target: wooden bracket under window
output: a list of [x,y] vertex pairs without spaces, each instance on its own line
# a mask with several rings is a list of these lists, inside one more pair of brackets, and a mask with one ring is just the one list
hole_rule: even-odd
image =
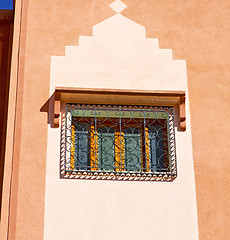
[[61,94],[56,92],[55,93],[55,97],[53,106],[54,108],[53,122],[53,126],[54,128],[58,128],[59,127],[60,117],[61,104],[60,99]]
[[60,116],[61,102],[68,103],[91,104],[127,105],[135,105],[158,106],[174,106],[177,110],[178,108],[179,116],[174,119],[177,119],[176,125],[179,131],[186,131],[186,122],[185,99],[185,91],[151,91],[145,90],[111,89],[102,89],[96,88],[92,89],[78,88],[71,88],[57,87],[53,96],[53,113],[52,122],[51,126],[55,128],[59,128]]
[[185,104],[185,96],[181,96],[183,97],[180,97],[180,103],[179,110],[180,114],[179,112],[180,120],[180,128],[177,130],[184,131],[186,130],[186,119]]

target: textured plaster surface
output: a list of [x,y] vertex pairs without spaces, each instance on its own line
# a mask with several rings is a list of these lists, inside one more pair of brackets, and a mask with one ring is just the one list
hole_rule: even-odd
[[[63,239],[67,240],[71,238],[73,232],[68,229],[74,229],[82,240],[95,239],[152,239],[153,231],[155,237],[165,240],[176,240],[181,239],[198,240],[198,231],[196,210],[195,185],[193,166],[189,111],[187,111],[187,132],[176,132],[178,168],[178,177],[173,183],[149,182],[97,181],[71,180],[67,179],[63,180],[59,179],[60,139],[60,129],[48,128],[48,147],[46,184],[45,217],[45,240],[52,239]],[[172,60],[172,50],[159,49],[158,39],[147,39],[145,35],[145,28],[118,13],[110,18],[94,26],[92,36],[81,36],[79,40],[79,46],[66,47],[65,56],[52,57],[51,66],[51,82],[50,95],[54,92],[55,87],[108,88],[120,89],[165,90],[187,90],[186,62],[182,60]]]

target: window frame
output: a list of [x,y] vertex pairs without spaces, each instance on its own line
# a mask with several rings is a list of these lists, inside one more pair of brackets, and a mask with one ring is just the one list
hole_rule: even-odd
[[[177,176],[177,170],[173,174],[164,174],[152,176],[145,175],[129,174],[125,175],[124,173],[116,175],[112,174],[105,176],[102,174],[97,173],[90,177],[87,173],[79,175],[72,175],[65,171],[64,157],[65,147],[65,140],[64,136],[65,128],[65,109],[66,103],[93,104],[108,104],[146,106],[170,106],[174,107],[174,123],[173,132],[177,131],[182,132],[186,131],[186,91],[170,90],[147,90],[125,89],[115,89],[93,88],[63,87],[56,87],[52,95],[42,107],[41,112],[48,112],[48,122],[51,128],[60,128],[61,132],[60,143],[60,179],[108,179],[112,180],[157,181],[173,181]],[[176,157],[175,159],[175,170],[176,168]],[[175,144],[175,137],[174,139],[174,146]]]
[[[62,130],[61,137],[62,135],[61,146],[61,170],[60,174],[61,178],[87,179],[116,180],[153,181],[172,181],[176,178],[177,174],[176,158],[175,139],[174,111],[174,106],[163,106],[159,107],[155,106],[137,106],[133,106],[133,109],[141,109],[139,110],[147,109],[159,111],[166,111],[169,117],[168,120],[168,136],[169,134],[168,144],[170,141],[170,157],[171,163],[170,172],[143,172],[121,171],[110,171],[93,169],[96,171],[80,170],[70,171],[70,169],[66,169],[66,152],[71,152],[71,143],[68,144],[65,138],[66,136],[66,129],[71,130],[70,122],[67,121],[68,116],[66,115],[71,115],[70,111],[66,111],[62,113]],[[69,103],[71,104],[64,103],[63,107],[69,106],[73,108],[76,104]],[[117,108],[119,107],[126,108],[128,107],[119,105],[117,106],[112,106]],[[101,105],[97,105],[87,105],[90,106],[101,107]],[[108,109],[112,109],[107,106],[104,105],[104,107],[108,107]],[[88,106],[81,104],[80,106]]]

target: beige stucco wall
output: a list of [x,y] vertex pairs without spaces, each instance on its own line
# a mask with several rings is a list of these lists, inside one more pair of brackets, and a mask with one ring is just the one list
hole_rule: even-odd
[[[195,189],[195,183],[193,167],[189,104],[187,103],[187,132],[176,132],[176,151],[178,167],[178,178],[173,182],[166,183],[158,182],[143,183],[145,182],[103,181],[93,180],[89,181],[79,180],[59,179],[60,143],[60,129],[48,128],[48,133],[45,211],[45,239],[70,239],[73,233],[70,229],[77,233],[74,239],[80,238],[84,240],[93,239],[150,239],[154,237],[166,240],[176,240],[181,239],[198,240],[198,232]],[[159,49],[158,39],[147,39],[145,35],[145,28],[121,15],[117,14],[93,27],[92,37],[80,37],[79,46],[66,47],[65,56],[52,57],[51,66],[50,96],[52,95],[56,87],[69,87],[118,89],[159,90],[183,90],[187,92],[187,100],[188,102],[187,75],[185,61],[173,60],[171,50]]]
[[[8,230],[8,201],[10,196],[10,204],[9,239],[43,239],[44,218],[47,135],[47,115],[39,110],[49,98],[51,56],[64,55],[65,46],[77,45],[77,36],[92,35],[92,26],[113,15],[113,11],[107,5],[113,1],[102,0],[62,1],[51,0],[47,1],[24,0],[21,13],[21,1],[17,0],[16,5],[15,43],[13,53],[13,73],[11,80],[10,107],[8,124],[10,130],[7,134],[7,150],[6,167],[3,198],[5,199],[1,222],[1,227],[4,233],[0,238],[5,240]],[[173,59],[186,59],[187,67],[192,129],[193,151],[195,171],[199,234],[200,238],[206,240],[213,239],[218,240],[229,239],[229,214],[227,210],[230,206],[229,199],[229,169],[228,152],[230,139],[228,133],[230,127],[227,120],[230,114],[229,109],[229,53],[228,48],[230,44],[228,36],[229,32],[229,4],[227,0],[199,1],[174,1],[123,0],[128,7],[123,14],[138,23],[146,27],[147,37],[159,38],[160,48],[173,49]],[[16,44],[20,34],[20,49],[19,53]],[[14,109],[16,101],[16,119]],[[10,174],[13,169],[12,180]],[[11,188],[12,195],[8,195]],[[217,113],[222,113],[220,118]],[[13,158],[13,168],[11,164]]]

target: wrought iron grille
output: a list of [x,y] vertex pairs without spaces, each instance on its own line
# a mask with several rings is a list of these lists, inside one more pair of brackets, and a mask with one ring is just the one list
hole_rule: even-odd
[[176,176],[175,136],[174,131],[174,107],[121,106],[66,104],[66,112],[62,122],[62,147],[61,177],[100,179],[110,179],[117,180],[121,179],[128,180],[145,180],[172,181]]

